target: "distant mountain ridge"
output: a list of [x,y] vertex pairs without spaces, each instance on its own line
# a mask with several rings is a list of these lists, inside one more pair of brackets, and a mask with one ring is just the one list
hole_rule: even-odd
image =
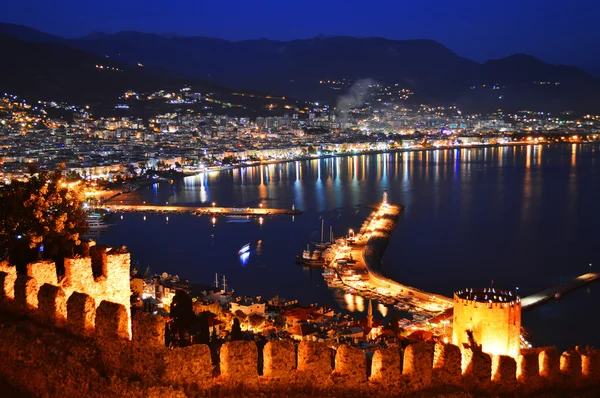
[[[28,42],[0,33],[0,47],[3,53],[3,59],[0,63],[0,90],[36,99],[63,101],[73,101],[94,103],[113,102],[128,89],[145,91],[161,89],[178,82],[177,78],[171,75],[167,80],[161,77],[162,71],[134,66],[71,47],[58,42]],[[193,83],[210,91],[220,91],[217,85],[189,79]]]
[[[576,67],[549,64],[529,55],[517,54],[481,64],[459,56],[441,44],[431,40],[390,40],[376,37],[360,38],[337,36],[287,41],[278,41],[266,39],[233,41],[207,37],[151,34],[132,31],[125,31],[114,34],[96,33],[77,39],[61,38],[18,25],[0,24],[0,32],[29,42],[44,43],[57,42],[105,57],[113,61],[135,65],[139,63],[172,72],[176,76],[207,80],[219,85],[240,89],[260,90],[310,100],[334,101],[340,93],[320,84],[320,80],[329,80],[371,78],[383,83],[396,84],[416,92],[415,101],[434,103],[456,102],[460,105],[476,110],[537,108],[551,110],[600,110],[600,102],[595,93],[600,87],[600,80]],[[498,86],[493,91],[489,86]]]

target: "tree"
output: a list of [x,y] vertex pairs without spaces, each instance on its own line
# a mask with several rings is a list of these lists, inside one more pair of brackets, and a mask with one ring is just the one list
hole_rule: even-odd
[[215,344],[218,340],[217,331],[216,333],[216,328],[214,325],[212,330],[211,337],[211,343]]
[[198,320],[199,324],[198,341],[201,344],[210,344],[209,318],[210,312],[204,310],[200,315]]
[[195,320],[195,315],[193,311],[193,304],[192,300],[186,292],[182,290],[177,290],[171,304],[170,311],[170,315],[173,320],[173,326],[179,338],[180,345],[184,344],[187,340],[187,336]]
[[231,331],[231,340],[234,341],[242,340],[243,338],[239,319],[235,318],[233,322],[232,328]]
[[390,322],[388,325],[389,330],[391,330],[396,336],[400,331],[399,322],[399,318],[398,313],[394,311],[391,317]]
[[247,315],[243,311],[238,309],[239,310],[236,310],[234,314],[237,315],[235,316],[242,319],[242,320],[246,319]]
[[60,266],[65,257],[73,255],[76,246],[80,244],[80,238],[88,229],[85,213],[82,206],[84,194],[77,184],[68,185],[62,176],[63,166],[53,172],[32,170],[26,182],[14,180],[7,184],[0,185],[0,257],[9,260],[21,270],[28,263],[34,261],[40,257],[53,260]]

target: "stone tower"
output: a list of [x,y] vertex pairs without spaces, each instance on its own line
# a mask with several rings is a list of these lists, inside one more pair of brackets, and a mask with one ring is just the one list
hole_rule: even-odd
[[491,288],[465,289],[454,294],[453,335],[453,344],[462,347],[464,343],[468,343],[467,331],[471,330],[476,343],[481,345],[483,352],[495,355],[507,355],[517,359],[520,352],[521,308],[521,299],[511,292],[489,287]]

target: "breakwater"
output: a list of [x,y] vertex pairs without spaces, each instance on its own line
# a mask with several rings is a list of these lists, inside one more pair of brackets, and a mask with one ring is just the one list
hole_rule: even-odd
[[385,276],[380,269],[381,260],[389,243],[390,238],[397,224],[398,217],[404,207],[387,203],[375,206],[375,210],[363,224],[351,247],[351,256],[358,260],[352,267],[366,269],[368,276],[368,282],[371,288],[376,289],[388,296],[396,298],[404,297],[414,299],[414,305],[427,310],[431,310],[433,300],[437,303],[452,305],[452,299],[441,295],[425,292],[416,288],[402,284]]

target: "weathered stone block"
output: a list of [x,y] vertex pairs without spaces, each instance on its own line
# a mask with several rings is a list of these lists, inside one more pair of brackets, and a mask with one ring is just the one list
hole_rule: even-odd
[[514,390],[516,386],[517,363],[512,357],[501,355],[494,355],[492,358],[492,380],[496,391],[506,392]]
[[67,309],[65,293],[60,287],[45,283],[40,287],[38,294],[38,314],[42,322],[60,327],[64,327],[65,325],[67,314]]
[[126,309],[128,317],[128,328],[131,328],[130,309],[130,298],[131,294],[129,272],[130,274],[130,254],[123,248],[114,248],[106,252],[106,260],[105,275],[94,277],[91,257],[84,257],[66,258],[64,262],[65,270],[65,276],[61,284],[67,296],[70,296],[74,292],[84,293],[94,298],[95,302],[107,301],[123,305]]
[[279,378],[283,379],[293,377],[293,370],[296,369],[296,349],[294,343],[290,340],[279,340],[267,342],[263,350],[263,372],[264,376]]
[[73,334],[86,337],[92,337],[95,333],[95,323],[96,307],[94,299],[88,295],[83,293],[73,292],[67,301],[67,329]]
[[96,338],[104,340],[111,340],[130,339],[129,324],[129,319],[127,309],[123,305],[103,300],[97,308],[95,318],[95,324]]
[[589,349],[582,352],[581,351],[582,370],[582,378],[585,380],[586,384],[596,385],[600,384],[600,352],[596,350]]
[[19,310],[32,313],[36,311],[38,306],[38,300],[37,296],[38,292],[38,288],[37,281],[34,279],[25,275],[19,275],[16,279],[14,292],[15,296],[15,307]]
[[468,347],[464,347],[461,351],[462,361],[463,383],[467,389],[486,390],[491,382],[491,358],[489,354],[482,352],[478,350],[474,350]]
[[10,301],[14,300],[14,293],[16,278],[17,278],[16,267],[12,266],[5,261],[0,261],[0,301],[7,299]]
[[391,347],[379,349],[374,353],[372,360],[371,375],[370,380],[385,384],[396,384],[400,383],[401,377],[401,363],[402,357],[398,348]]
[[51,261],[40,261],[35,263],[31,263],[26,266],[26,272],[27,276],[35,279],[40,286],[46,283],[52,285],[58,285],[57,272],[55,263]]
[[298,350],[298,371],[313,375],[319,378],[328,378],[331,374],[332,369],[331,360],[331,354],[330,350],[325,343],[302,340],[299,345]]
[[68,293],[70,290],[93,295],[91,291],[97,290],[95,285],[92,271],[91,260],[89,257],[64,258],[65,275],[62,283],[64,291]]
[[[166,350],[165,363],[163,378],[163,382],[170,385],[179,386],[195,385],[205,388],[212,381],[213,369],[211,358],[210,348],[204,344],[198,344],[187,347]],[[256,372],[257,363],[254,361],[254,369]],[[255,350],[257,346],[252,342]]]
[[551,385],[555,384],[559,382],[560,368],[560,356],[555,346],[541,349],[539,356],[539,369],[540,375],[545,385]]
[[403,365],[403,375],[409,376],[411,389],[418,390],[426,388],[431,384],[433,363],[434,349],[433,345],[429,343],[418,343],[410,345],[405,349]]
[[145,347],[149,349],[153,348],[164,347],[165,345],[165,317],[155,315],[145,312],[137,311],[132,322],[132,340],[135,345],[141,347]]
[[461,353],[459,347],[451,344],[436,343],[434,350],[433,371],[432,377],[434,385],[451,385],[456,386],[460,385],[462,380],[461,359]]
[[534,350],[530,352],[524,349],[517,359],[517,378],[520,383],[526,386],[532,387],[536,386],[540,383],[539,353]]
[[220,353],[220,370],[222,376],[237,382],[246,382],[258,378],[258,352],[256,344],[251,341],[233,341],[225,343],[221,348]]
[[560,360],[560,372],[563,378],[563,383],[567,386],[571,386],[576,385],[579,381],[581,377],[582,373],[582,368],[581,357],[579,353],[575,351],[566,351],[561,355]]
[[342,345],[338,347],[335,358],[335,363],[334,376],[339,376],[343,377],[346,383],[363,382],[367,380],[366,365],[366,357],[364,352],[357,348],[346,345]]

